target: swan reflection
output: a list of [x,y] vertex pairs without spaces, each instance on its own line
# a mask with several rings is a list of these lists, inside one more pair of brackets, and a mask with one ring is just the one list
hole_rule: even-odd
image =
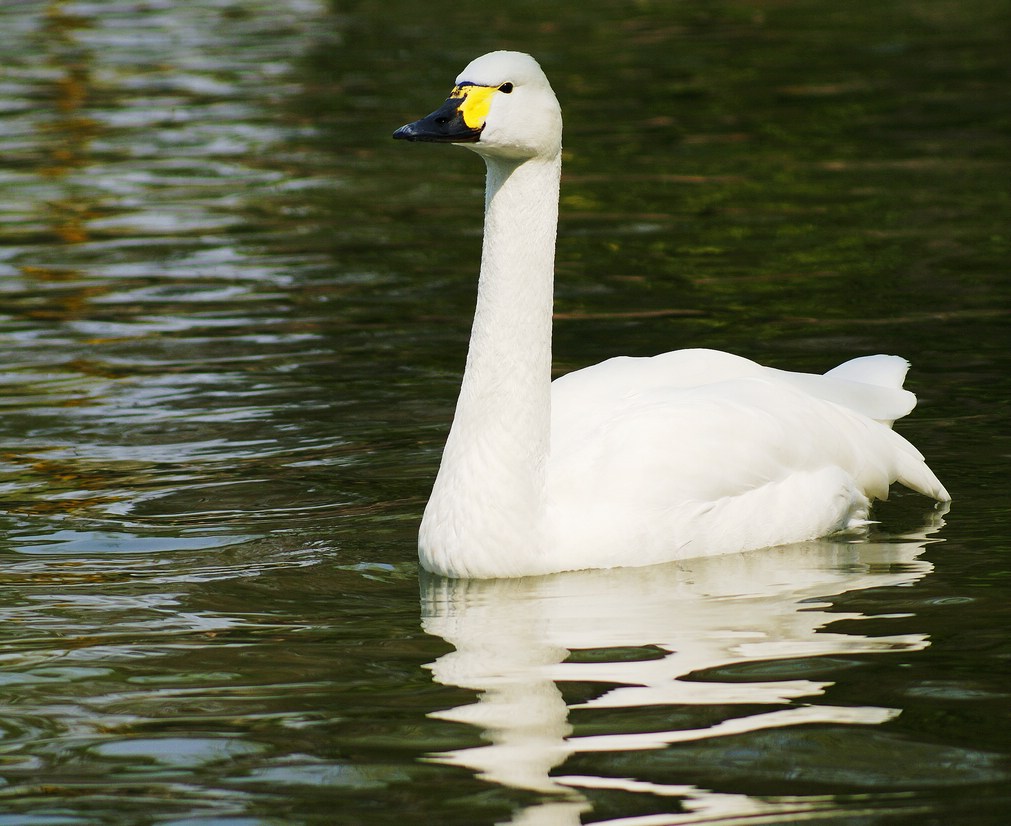
[[[569,756],[589,752],[619,752],[663,748],[671,744],[803,724],[880,724],[900,714],[899,709],[803,702],[824,693],[830,682],[804,678],[776,678],[776,661],[859,653],[921,650],[930,643],[921,633],[873,636],[828,628],[839,620],[861,620],[865,615],[830,610],[829,597],[870,588],[907,586],[929,573],[933,566],[921,557],[928,536],[942,524],[938,514],[931,525],[914,535],[886,542],[814,542],[750,553],[686,561],[647,568],[575,572],[515,580],[451,580],[427,575],[422,582],[423,628],[456,648],[429,665],[436,682],[480,692],[475,703],[437,712],[431,716],[479,727],[488,745],[431,755],[437,761],[468,768],[484,779],[513,788],[553,794],[544,802],[517,815],[513,823],[579,824],[579,815],[592,807],[575,788],[606,788],[682,797],[685,822],[705,816],[786,813],[745,796],[716,794],[690,786],[664,786],[627,779],[551,775]],[[657,731],[620,731],[573,737],[569,710],[745,705],[749,711],[703,727]],[[599,693],[580,702],[565,703],[560,683],[599,684]],[[712,670],[737,666],[735,681],[719,679]],[[740,681],[743,664],[752,664],[758,679]],[[663,823],[678,823],[682,815],[664,815]],[[802,805],[793,799],[790,812]]]

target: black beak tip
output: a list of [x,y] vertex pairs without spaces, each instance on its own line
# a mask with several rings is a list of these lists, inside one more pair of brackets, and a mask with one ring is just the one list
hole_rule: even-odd
[[391,135],[395,139],[416,142],[447,143],[461,143],[476,142],[479,138],[482,130],[468,127],[459,111],[460,99],[449,98],[440,109],[419,120],[400,127]]

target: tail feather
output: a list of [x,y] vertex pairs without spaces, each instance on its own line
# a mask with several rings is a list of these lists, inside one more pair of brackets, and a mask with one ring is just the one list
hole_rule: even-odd
[[930,497],[940,502],[950,502],[952,498],[934,473],[927,465],[921,453],[910,443],[896,433],[895,436],[902,441],[902,449],[897,452],[897,481],[906,487]]
[[889,388],[902,388],[910,363],[902,357],[889,355],[874,355],[851,359],[826,372],[824,375],[839,379]]
[[852,359],[834,368],[823,375],[776,371],[780,379],[814,396],[843,406],[889,426],[912,411],[917,403],[915,395],[901,386],[909,365],[906,360],[896,356],[875,355]]

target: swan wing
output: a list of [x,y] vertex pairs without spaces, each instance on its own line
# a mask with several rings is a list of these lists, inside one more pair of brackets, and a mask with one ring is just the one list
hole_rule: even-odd
[[650,388],[578,411],[569,406],[553,423],[551,465],[553,473],[567,472],[599,489],[614,485],[613,493],[643,501],[650,499],[715,499],[739,494],[796,473],[833,465],[847,469],[870,498],[884,498],[889,485],[899,477],[899,457],[908,454],[920,458],[910,444],[881,423],[839,404],[809,394],[787,382],[752,377],[721,380],[692,387]]
[[[594,544],[609,545],[608,532],[618,530],[642,551],[644,542],[656,547],[645,554],[659,559],[733,551],[812,538],[865,521],[870,500],[884,497],[895,480],[936,499],[949,497],[914,447],[885,423],[909,404],[903,389],[854,380],[861,370],[826,377],[772,370],[735,356],[709,351],[681,351],[652,359],[614,359],[555,381],[552,396],[552,447],[548,470],[548,493],[554,521],[577,546],[572,553],[591,553]],[[678,543],[678,535],[695,548],[680,553],[661,547],[664,539]],[[867,365],[892,376],[906,367],[884,358],[890,361]],[[636,540],[635,525],[652,526]],[[666,538],[655,526],[668,523]]]

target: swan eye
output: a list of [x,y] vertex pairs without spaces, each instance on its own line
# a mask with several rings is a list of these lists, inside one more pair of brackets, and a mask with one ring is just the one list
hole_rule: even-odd
[[513,83],[509,82],[505,82],[498,87],[498,90],[506,94],[512,93],[514,87]]

